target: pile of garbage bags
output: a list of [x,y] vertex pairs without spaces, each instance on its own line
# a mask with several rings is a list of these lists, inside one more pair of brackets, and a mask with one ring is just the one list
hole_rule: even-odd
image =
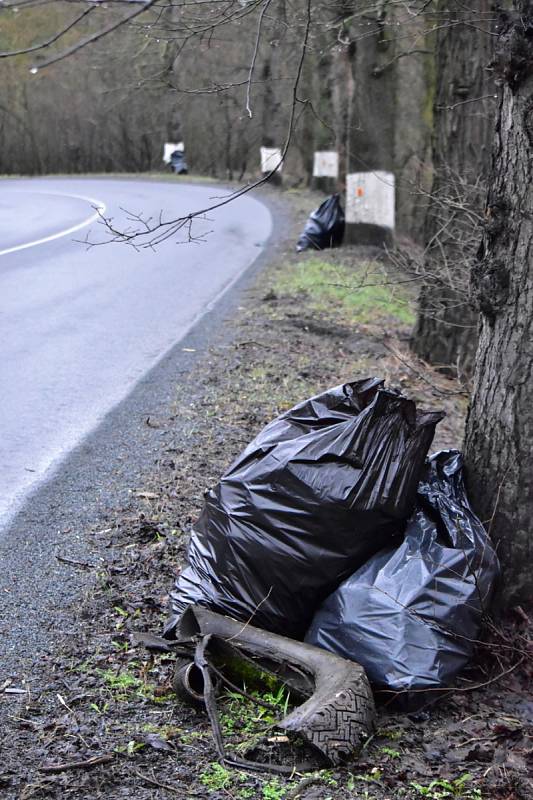
[[216,487],[207,493],[203,512],[193,528],[186,567],[171,594],[172,613],[164,631],[170,638],[183,611],[194,603],[270,631],[317,645],[363,665],[375,686],[417,698],[420,692],[448,686],[470,657],[498,569],[497,559],[482,525],[470,509],[462,481],[460,453],[448,450],[425,460],[442,412],[417,410],[415,403],[396,391],[385,389],[383,380],[372,378],[341,385],[303,402],[268,424],[229,468]]

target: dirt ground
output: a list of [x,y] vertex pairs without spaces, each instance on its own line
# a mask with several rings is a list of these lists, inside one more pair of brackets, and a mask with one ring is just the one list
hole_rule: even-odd
[[[105,527],[92,531],[94,560],[70,565],[87,573],[89,587],[82,603],[72,607],[72,631],[55,657],[36,665],[24,682],[0,684],[0,701],[8,707],[8,723],[0,732],[0,797],[10,800],[123,798],[222,798],[273,800],[359,798],[370,800],[463,798],[467,800],[531,800],[533,796],[533,699],[531,695],[531,625],[521,609],[487,632],[475,663],[443,701],[416,713],[402,713],[378,703],[378,728],[358,760],[345,767],[280,778],[268,774],[225,769],[216,763],[216,752],[204,711],[180,703],[171,691],[172,657],[165,655],[152,656],[131,641],[132,631],[160,632],[166,615],[167,594],[185,561],[188,533],[200,510],[204,492],[265,423],[300,400],[348,380],[378,375],[426,408],[446,410],[432,449],[460,447],[467,402],[464,387],[415,360],[407,349],[416,291],[370,250],[347,248],[323,254],[295,254],[291,240],[284,251],[249,291],[225,344],[207,351],[188,375],[176,381],[176,400],[166,419],[145,419],[147,424],[161,429],[161,451],[141,486],[133,487],[128,507],[113,510]],[[271,730],[273,717],[230,693],[221,702],[223,731],[233,746],[252,739],[258,731]],[[295,235],[315,200],[309,193],[292,192],[287,197],[295,214]],[[178,419],[186,435],[173,433]]]

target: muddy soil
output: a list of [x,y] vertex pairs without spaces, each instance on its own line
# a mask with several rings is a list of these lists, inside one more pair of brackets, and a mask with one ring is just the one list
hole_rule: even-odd
[[[204,492],[265,423],[303,398],[349,380],[378,374],[425,407],[445,409],[447,417],[439,426],[433,449],[460,447],[467,401],[464,388],[413,358],[408,349],[410,305],[416,292],[395,287],[391,298],[351,302],[352,288],[377,281],[368,275],[393,275],[393,270],[372,251],[348,248],[322,256],[293,254],[293,239],[271,267],[263,272],[224,334],[224,344],[206,351],[186,376],[176,376],[176,398],[166,417],[144,421],[161,432],[159,453],[124,507],[112,509],[103,524],[91,531],[94,556],[85,562],[72,561],[69,568],[87,573],[87,591],[82,601],[66,611],[70,619],[61,648],[21,676],[0,681],[0,697],[4,723],[0,732],[0,796],[6,800],[51,798],[55,800],[191,798],[283,800],[351,797],[378,800],[397,798],[528,800],[533,797],[533,702],[530,692],[532,669],[526,654],[532,630],[526,613],[517,609],[505,623],[490,627],[474,664],[442,701],[417,713],[403,713],[379,701],[378,729],[357,761],[341,769],[318,769],[312,774],[278,778],[267,774],[226,770],[218,765],[209,726],[202,709],[180,703],[171,691],[172,657],[150,655],[131,641],[133,631],[160,632],[166,615],[167,593],[184,563],[189,532],[201,508]],[[225,696],[221,705],[224,732],[234,746],[254,744],[257,732],[272,733],[272,719],[235,696]],[[294,236],[316,199],[305,193],[289,197],[295,219]],[[339,285],[332,293],[329,269],[337,270]]]

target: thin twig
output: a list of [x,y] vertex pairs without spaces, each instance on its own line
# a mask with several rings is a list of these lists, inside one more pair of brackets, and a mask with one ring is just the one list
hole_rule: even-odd
[[58,773],[72,769],[88,769],[98,765],[111,762],[115,757],[115,753],[110,753],[97,756],[95,756],[85,760],[81,760],[52,765],[45,765],[38,768],[40,772],[51,773]]
[[443,390],[438,387],[429,380],[420,372],[401,356],[383,340],[381,340],[381,344],[395,357],[436,392],[443,396],[454,396],[459,395],[468,396],[468,392],[464,390],[453,391]]
[[250,119],[252,118],[251,99],[251,89],[253,74],[255,67],[261,36],[261,32],[264,16],[270,5],[271,0],[266,0],[266,2],[262,9],[259,19],[257,28],[256,37],[252,59],[250,65],[247,83],[246,100],[246,110]]
[[48,47],[55,42],[73,28],[85,17],[93,11],[95,7],[92,6],[81,13],[71,22],[51,37],[44,41],[26,48],[22,48],[17,50],[0,52],[0,58],[4,58],[26,54],[39,50],[44,49]]
[[273,590],[273,586],[271,586],[267,594],[259,603],[255,608],[251,615],[240,630],[232,636],[224,641],[230,642],[241,635],[250,624],[254,617],[257,611],[261,606],[269,597]]
[[142,7],[138,9],[114,23],[105,28],[101,29],[89,36],[79,40],[73,45],[60,53],[37,65],[39,70],[45,68],[66,58],[83,48],[98,41],[129,22],[153,6],[156,0],[148,0]]
[[60,555],[56,555],[56,559],[61,562],[67,564],[84,568],[90,568],[95,569],[97,565],[89,562],[85,562],[79,561],[65,557]]

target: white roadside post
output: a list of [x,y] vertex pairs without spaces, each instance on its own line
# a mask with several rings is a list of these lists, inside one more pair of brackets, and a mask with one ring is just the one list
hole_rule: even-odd
[[277,185],[281,185],[281,175],[283,164],[281,148],[265,147],[260,147],[261,169],[262,175],[275,170],[274,174],[270,177],[270,182]]
[[163,162],[168,165],[171,159],[171,154],[175,151],[184,152],[184,142],[179,142],[177,143],[165,143],[163,149]]
[[346,221],[345,242],[349,244],[359,244],[384,246],[392,244],[395,226],[395,179],[393,173],[382,171],[353,173],[346,176]]
[[337,151],[315,151],[314,155],[312,188],[331,194],[336,191],[339,171],[339,159]]

